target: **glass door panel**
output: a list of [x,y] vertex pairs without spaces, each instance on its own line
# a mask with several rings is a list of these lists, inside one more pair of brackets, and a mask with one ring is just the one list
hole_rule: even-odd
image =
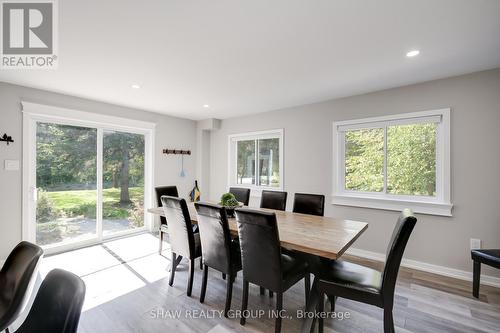
[[97,237],[97,225],[96,220],[97,204],[97,169],[97,130],[92,128],[37,122],[36,127],[36,185],[37,189],[36,212],[36,243],[40,245],[61,245],[66,243],[85,240]]
[[145,142],[144,135],[106,130],[104,130],[103,137],[103,221],[102,228],[104,237],[115,233],[128,231],[144,227],[144,200]]

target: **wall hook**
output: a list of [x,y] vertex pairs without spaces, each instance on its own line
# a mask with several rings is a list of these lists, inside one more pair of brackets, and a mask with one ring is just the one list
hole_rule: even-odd
[[13,143],[14,141],[11,136],[9,136],[6,134],[5,134],[1,137],[0,138],[0,142],[6,142],[8,146],[10,144],[8,143]]

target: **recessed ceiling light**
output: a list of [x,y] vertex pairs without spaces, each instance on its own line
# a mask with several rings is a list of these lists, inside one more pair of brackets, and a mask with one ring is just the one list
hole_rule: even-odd
[[204,108],[208,108],[211,106],[207,104],[204,104],[203,106]]
[[133,84],[130,86],[134,89],[139,89],[142,87],[138,84]]
[[420,51],[418,50],[412,50],[408,52],[407,52],[406,56],[409,57],[414,57],[418,55],[419,55]]

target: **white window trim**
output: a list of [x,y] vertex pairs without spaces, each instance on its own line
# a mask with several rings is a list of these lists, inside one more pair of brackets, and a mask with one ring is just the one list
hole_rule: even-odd
[[[148,122],[106,115],[35,103],[27,101],[22,101],[23,123],[23,200],[22,233],[23,239],[32,242],[36,242],[36,229],[34,225],[36,211],[35,204],[36,179],[33,171],[36,167],[36,122],[47,122],[77,126],[88,127],[97,129],[97,140],[102,142],[104,130],[122,131],[145,135],[145,180],[144,207],[151,207],[153,203],[153,187],[154,165],[155,123]],[[118,233],[108,236],[96,237],[96,239],[86,240],[54,246],[47,245],[44,250],[48,254],[55,253],[99,243],[110,238],[117,238],[147,230],[153,231],[153,220],[151,214],[144,213],[144,227]],[[98,166],[102,164],[102,146],[98,145],[97,157],[98,169],[97,177],[98,187],[102,179],[102,169]],[[102,193],[98,194],[97,207],[98,218],[102,219],[101,212],[102,202]],[[97,235],[101,234],[99,229]]]
[[[282,191],[284,187],[284,129],[275,129],[271,130],[267,130],[243,133],[231,134],[228,137],[228,187],[238,187],[251,189],[251,195],[257,197],[261,195],[262,190],[267,190]],[[275,187],[263,186],[239,184],[236,183],[236,165],[237,161],[236,146],[236,141],[247,140],[265,139],[268,138],[279,138],[279,153],[280,175],[280,187]]]
[[[446,216],[452,216],[450,161],[450,108],[401,114],[344,121],[333,122],[333,176],[332,205],[338,205],[369,208],[400,211],[405,208],[410,208],[417,213]],[[415,123],[420,121],[424,118],[431,119],[440,118],[437,131],[436,158],[436,197],[394,195],[388,194],[345,190],[344,167],[345,150],[342,130],[349,129],[373,128],[388,124],[394,124]]]

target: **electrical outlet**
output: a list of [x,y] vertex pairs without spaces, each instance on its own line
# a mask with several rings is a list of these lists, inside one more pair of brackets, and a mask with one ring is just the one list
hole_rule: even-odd
[[10,171],[15,171],[19,170],[20,166],[20,164],[19,160],[5,160],[4,162],[4,166],[5,170]]
[[479,239],[470,239],[470,246],[471,250],[477,249],[481,249],[481,240]]

